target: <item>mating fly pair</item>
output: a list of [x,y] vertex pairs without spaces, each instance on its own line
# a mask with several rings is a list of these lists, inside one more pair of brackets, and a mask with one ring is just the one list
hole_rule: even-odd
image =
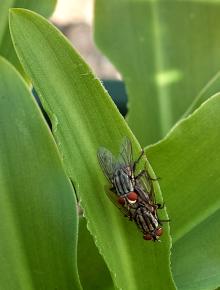
[[144,154],[143,149],[137,160],[133,161],[132,146],[131,142],[126,136],[121,145],[119,157],[117,158],[108,150],[102,147],[97,151],[98,160],[105,176],[112,185],[110,189],[112,193],[109,197],[122,211],[129,219],[135,222],[138,227],[143,233],[143,239],[157,241],[163,232],[160,221],[157,214],[157,209],[163,208],[161,205],[156,203],[153,185],[152,182],[155,179],[151,178],[146,168],[145,168],[136,175],[136,167],[141,160]]

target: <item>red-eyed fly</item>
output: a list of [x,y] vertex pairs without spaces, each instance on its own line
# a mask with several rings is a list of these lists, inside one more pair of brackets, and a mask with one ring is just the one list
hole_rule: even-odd
[[160,221],[157,215],[157,209],[162,207],[161,205],[156,203],[152,181],[155,180],[150,177],[146,167],[137,174],[136,173],[136,167],[145,153],[142,149],[140,156],[135,161],[133,160],[132,145],[130,140],[126,137],[125,137],[120,148],[120,152],[117,159],[108,149],[102,147],[97,151],[98,160],[103,171],[106,177],[112,186],[110,189],[113,194],[109,197],[113,202],[117,202],[123,213],[136,223],[138,227],[144,234],[143,238],[146,240],[150,240],[157,241],[163,232]]

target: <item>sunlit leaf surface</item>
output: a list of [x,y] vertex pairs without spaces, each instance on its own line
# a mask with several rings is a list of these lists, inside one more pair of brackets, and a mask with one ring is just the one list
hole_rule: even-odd
[[[162,243],[147,242],[143,240],[142,235],[136,228],[134,224],[125,219],[118,209],[112,204],[104,192],[104,187],[107,182],[98,164],[96,154],[97,150],[101,145],[110,149],[114,154],[118,153],[119,146],[124,136],[128,136],[132,140],[134,148],[134,157],[138,156],[140,147],[121,116],[100,83],[91,72],[89,68],[62,35],[56,29],[40,16],[28,11],[19,9],[11,11],[10,25],[16,50],[25,69],[31,78],[38,93],[53,123],[53,132],[64,161],[67,172],[74,184],[86,217],[88,221],[88,227],[92,234],[95,241],[109,268],[116,286],[125,290],[146,289],[146,284],[149,289],[175,289],[171,278],[169,266],[169,254],[170,242],[168,225],[164,228],[165,233],[162,239]],[[159,200],[161,200],[160,190],[156,181],[155,188]],[[167,217],[164,210],[162,216]]]

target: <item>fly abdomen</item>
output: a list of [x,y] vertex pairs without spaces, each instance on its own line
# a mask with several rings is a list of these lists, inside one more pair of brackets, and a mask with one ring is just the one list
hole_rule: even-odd
[[118,195],[123,195],[134,191],[134,188],[131,180],[127,173],[122,169],[119,169],[115,171],[113,179],[113,184],[115,188]]
[[150,227],[150,231],[151,231],[155,230],[158,226],[158,222],[157,220],[152,213],[151,211],[150,213],[150,211],[143,207],[142,210],[142,214],[145,220],[148,225],[149,229]]
[[149,232],[154,232],[158,227],[158,222],[157,220],[150,211],[148,211],[145,207],[141,206],[139,206],[134,215],[134,219],[138,226],[144,233]]
[[136,210],[134,219],[139,228],[144,232],[149,232],[150,230],[149,225],[148,221],[147,223],[143,215],[142,208],[143,207],[140,207]]

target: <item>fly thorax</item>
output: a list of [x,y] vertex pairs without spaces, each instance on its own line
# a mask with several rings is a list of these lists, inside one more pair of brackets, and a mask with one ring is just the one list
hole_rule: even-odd
[[130,177],[124,170],[125,169],[117,169],[114,174],[113,181],[113,183],[118,195],[123,195],[129,192],[135,191]]

